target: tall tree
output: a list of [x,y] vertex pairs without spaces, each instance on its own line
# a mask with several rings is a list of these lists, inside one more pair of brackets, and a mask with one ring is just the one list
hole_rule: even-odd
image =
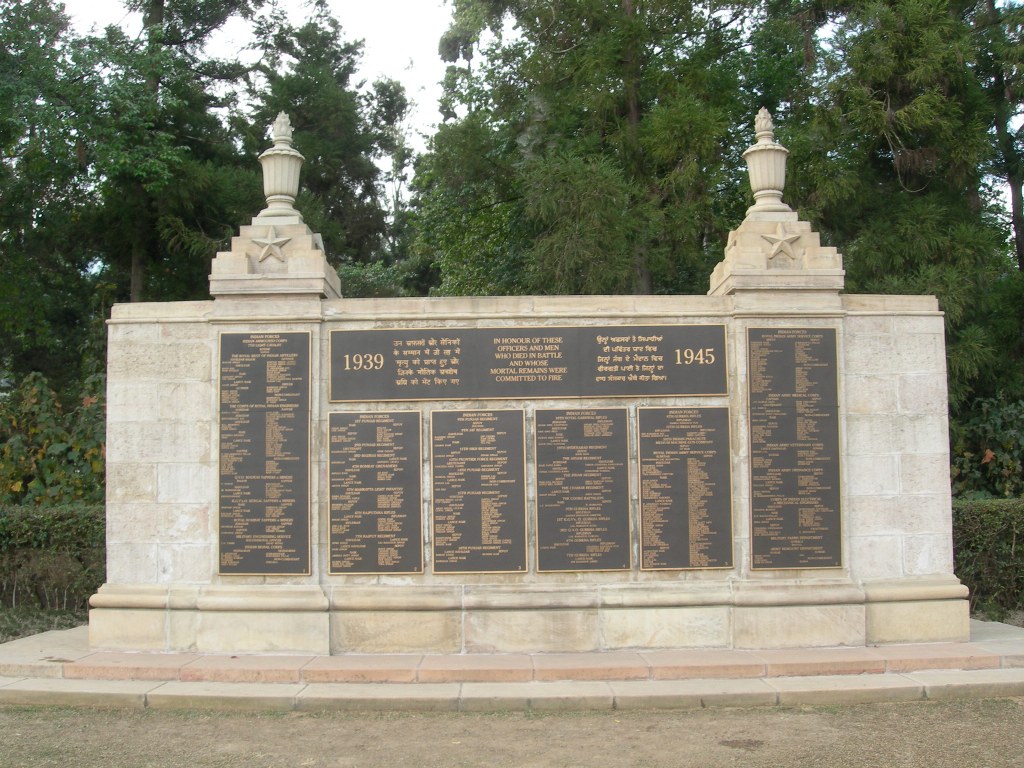
[[1006,186],[1010,201],[1010,217],[1017,268],[1024,272],[1024,6],[1017,2],[998,3],[994,0],[981,0],[973,16],[978,54],[976,67],[989,107],[994,147],[994,172]]
[[0,337],[0,388],[5,390],[32,370],[43,372],[60,386],[71,383],[84,374],[90,358],[95,362],[102,333],[99,302],[103,300],[103,276],[97,268],[98,253],[88,245],[89,233],[83,223],[94,201],[85,162],[86,115],[91,111],[95,75],[59,5],[31,0],[0,0]]
[[[636,292],[697,290],[704,285],[733,213],[722,202],[738,198],[731,126],[739,123],[738,83],[743,42],[743,2],[716,4],[713,8],[669,0],[455,0],[453,24],[441,43],[441,52],[450,62],[445,106],[451,119],[436,135],[421,185],[421,249],[437,253],[445,291]],[[506,42],[500,36],[506,21],[514,22],[517,33]],[[493,44],[480,46],[485,29],[497,36]],[[482,49],[484,63],[473,69],[473,56]],[[460,247],[460,241],[482,246],[483,251]],[[501,234],[511,224],[518,233]]]
[[991,108],[978,75],[979,48],[971,24],[972,8],[950,0],[870,0],[849,5],[832,16],[829,44],[819,50],[818,83],[804,125],[784,127],[795,134],[793,163],[798,169],[792,199],[819,225],[827,239],[844,250],[848,291],[937,295],[946,317],[950,391],[955,407],[967,403],[972,394],[998,375],[1005,352],[993,319],[1008,308],[998,300],[1009,264],[1005,230],[1000,223],[998,198],[985,176],[992,159]]
[[96,226],[112,263],[128,276],[130,300],[137,301],[148,295],[157,298],[189,298],[204,295],[210,259],[246,210],[257,204],[257,176],[246,167],[218,112],[231,106],[234,83],[246,72],[237,61],[218,61],[204,51],[211,35],[233,17],[250,18],[264,0],[125,0],[128,8],[142,13],[143,31],[139,39],[129,38],[120,28],[108,27],[105,39],[94,41],[104,74],[89,156],[100,179],[103,209]]
[[[298,147],[305,157],[299,205],[309,225],[323,235],[329,257],[336,266],[349,269],[345,293],[351,296],[361,267],[376,265],[378,279],[385,276],[379,271],[403,256],[404,249],[399,228],[403,201],[385,194],[385,168],[391,168],[387,177],[397,182],[406,171],[410,158],[401,127],[410,107],[402,85],[392,80],[379,80],[367,88],[355,79],[362,51],[362,42],[345,40],[342,27],[322,0],[313,3],[311,17],[299,26],[290,25],[280,14],[264,20],[257,26],[257,45],[262,55],[249,93],[257,106],[251,117],[247,145],[254,149],[263,142],[263,129],[280,110],[290,115]],[[371,292],[399,290],[366,284],[363,289]]]

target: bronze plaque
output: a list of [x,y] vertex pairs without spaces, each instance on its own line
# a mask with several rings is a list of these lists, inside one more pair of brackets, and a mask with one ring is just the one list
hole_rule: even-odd
[[526,568],[525,418],[523,410],[483,410],[479,411],[434,411],[431,415],[431,447],[433,534],[433,569],[435,573],[524,572]]
[[622,409],[537,410],[536,417],[537,526],[538,571],[626,570],[630,568],[628,424],[627,411]]
[[423,571],[423,539],[421,493],[421,436],[419,411],[392,412],[331,413],[329,417],[330,461],[329,477],[330,497],[330,572],[334,574],[357,573],[418,573]]
[[725,407],[696,408],[638,408],[641,529],[641,568],[648,569],[729,568],[733,565],[729,412]]
[[222,333],[220,338],[219,487],[219,573],[227,575],[306,575],[310,573],[310,334],[305,332],[282,333]]
[[842,561],[840,488],[837,339],[835,329],[782,328],[748,330],[751,485],[752,567],[756,569],[815,568],[841,567]]
[[446,400],[512,398],[727,395],[724,325],[720,325],[660,326],[462,328],[381,330],[334,330],[330,332],[330,402],[358,402],[388,400]]

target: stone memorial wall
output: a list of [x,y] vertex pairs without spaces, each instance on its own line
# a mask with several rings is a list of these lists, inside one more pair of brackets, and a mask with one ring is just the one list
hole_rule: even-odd
[[549,651],[701,647],[767,648],[967,639],[967,593],[952,572],[943,321],[933,297],[843,295],[842,259],[781,201],[783,179],[767,177],[758,163],[785,159],[764,113],[749,158],[756,202],[730,239],[707,296],[346,299],[315,235],[292,205],[300,160],[285,119],[274,125],[275,147],[263,154],[269,204],[213,263],[210,302],[117,305],[108,326],[108,581],[92,599],[90,637],[93,648],[291,653]]

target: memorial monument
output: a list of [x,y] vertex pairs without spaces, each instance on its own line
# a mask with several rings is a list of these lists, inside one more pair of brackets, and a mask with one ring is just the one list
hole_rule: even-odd
[[108,396],[107,581],[92,599],[89,642],[98,649],[264,653],[589,651],[629,648],[771,648],[967,640],[967,591],[953,575],[943,320],[934,297],[844,295],[842,258],[783,202],[786,150],[774,140],[771,117],[762,109],[747,158],[755,202],[729,240],[706,296],[604,296],[347,299],[316,235],[293,207],[302,160],[283,114],[273,126],[273,147],[261,156],[268,205],[213,262],[209,301],[117,305],[109,323]]

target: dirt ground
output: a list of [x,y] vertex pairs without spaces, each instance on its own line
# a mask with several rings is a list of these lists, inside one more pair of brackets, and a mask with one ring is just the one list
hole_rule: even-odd
[[840,707],[739,709],[644,712],[573,713],[550,715],[502,714],[243,714],[31,708],[0,708],[0,765],[14,767],[137,768],[187,766],[191,768],[360,768],[488,766],[521,768],[567,766],[630,768],[808,767],[963,768],[1019,768],[1024,762],[1024,698],[983,701],[894,703]]

